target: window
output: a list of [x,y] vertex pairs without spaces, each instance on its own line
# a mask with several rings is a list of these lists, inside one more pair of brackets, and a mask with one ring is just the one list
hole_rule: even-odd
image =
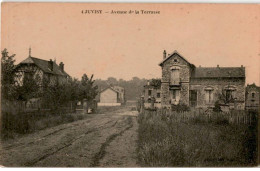
[[157,93],[157,98],[160,98],[160,93]]
[[180,80],[180,74],[179,69],[172,69],[171,76],[171,84],[174,85],[179,84]]
[[254,98],[255,97],[255,93],[252,93],[252,98]]
[[214,91],[210,90],[206,90],[206,103],[211,103],[213,100],[213,93],[212,92]]
[[152,90],[148,90],[148,96],[151,96],[152,92]]
[[232,102],[234,99],[234,90],[226,90],[226,101],[228,102]]

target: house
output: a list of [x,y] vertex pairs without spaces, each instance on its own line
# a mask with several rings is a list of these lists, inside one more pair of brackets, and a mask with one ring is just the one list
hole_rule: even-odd
[[161,84],[159,79],[159,84],[155,85],[153,84],[153,80],[149,80],[148,82],[147,80],[147,85],[144,85],[143,95],[144,99],[144,103],[145,107],[149,107],[150,106],[149,102],[150,104],[154,99],[155,107],[159,107],[161,104]]
[[229,104],[234,106],[238,109],[245,109],[245,67],[220,67],[218,64],[217,67],[197,67],[186,59],[176,51],[175,51],[167,56],[164,49],[163,56],[163,60],[159,64],[162,70],[161,87],[161,107],[169,107],[173,104],[177,105],[181,103],[193,107],[199,107],[203,108],[214,107],[214,104],[223,94],[224,98],[225,104]]
[[98,104],[98,106],[119,106],[125,103],[125,92],[124,88],[117,86],[108,86],[108,87],[100,91],[99,96],[100,96],[100,100]]
[[260,104],[259,106],[260,100],[259,102],[260,98],[260,87],[259,87],[254,84],[250,84],[252,85],[247,85],[246,90],[246,110],[259,110]]
[[21,62],[16,66],[14,71],[15,73],[15,80],[17,85],[22,85],[25,77],[33,78],[37,79],[37,81],[41,87],[44,80],[47,80],[50,84],[61,83],[65,81],[70,77],[65,71],[63,62],[62,62],[58,65],[57,66],[56,61],[52,61],[51,58],[49,61],[41,59],[34,57],[32,57],[30,52],[29,50],[29,55],[26,59]]

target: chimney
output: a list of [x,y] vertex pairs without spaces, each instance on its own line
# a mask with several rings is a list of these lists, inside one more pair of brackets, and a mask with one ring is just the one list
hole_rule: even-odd
[[217,68],[219,68],[219,65],[217,65]]
[[166,59],[166,50],[164,50],[163,53],[163,59]]
[[147,85],[149,86],[150,85],[150,81],[148,79]]
[[243,65],[241,65],[241,68],[243,68]]
[[59,67],[62,72],[64,72],[64,63],[62,62],[60,62]]
[[54,65],[52,60],[51,58],[49,62],[48,60],[48,67],[52,72],[53,70],[53,65]]

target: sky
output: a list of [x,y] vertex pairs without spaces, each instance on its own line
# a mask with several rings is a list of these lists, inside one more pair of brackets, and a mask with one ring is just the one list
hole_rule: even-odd
[[[259,86],[260,78],[260,9],[258,4],[158,4],[114,4],[108,3],[104,4],[88,3],[2,3],[1,42],[1,51],[6,47],[10,54],[16,54],[16,64],[28,57],[30,46],[32,56],[43,59],[56,59],[57,63],[62,61],[65,65],[65,71],[73,77],[79,78],[85,73],[89,75],[94,74],[95,78],[105,79],[111,77],[128,80],[135,76],[148,79],[161,77],[161,69],[159,65],[163,58],[163,49],[170,53],[176,50],[191,63],[196,66],[209,67],[238,67],[242,65],[246,67],[246,83],[255,83]],[[111,10],[118,11],[160,11],[160,14],[111,14]],[[102,10],[102,14],[82,13],[82,10]]]

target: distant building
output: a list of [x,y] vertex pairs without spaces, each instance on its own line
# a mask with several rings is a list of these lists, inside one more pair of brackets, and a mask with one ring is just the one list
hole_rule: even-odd
[[203,107],[201,108],[213,107],[215,102],[219,99],[219,95],[222,94],[225,96],[225,100],[228,104],[233,105],[238,109],[245,109],[245,67],[219,67],[221,66],[213,67],[197,67],[189,62],[182,56],[176,51],[175,51],[167,56],[165,50],[163,53],[163,61],[158,65],[162,67],[161,90],[161,103],[162,107],[169,107],[173,104],[177,104],[181,103],[193,107]]
[[246,109],[249,110],[259,110],[260,96],[260,87],[259,87],[254,84],[250,84],[252,85],[247,85],[246,90]]
[[147,85],[144,85],[143,95],[145,106],[145,107],[149,107],[149,106],[153,99],[156,107],[157,107],[161,105],[161,86],[160,84],[156,86],[152,84],[151,85],[151,81],[150,79],[147,83]]
[[58,66],[55,61],[49,60],[49,61],[33,57],[32,57],[30,53],[29,52],[29,57],[24,60],[18,64],[15,68],[15,78],[16,84],[21,85],[23,84],[23,81],[25,77],[33,78],[37,79],[38,82],[41,86],[44,79],[48,81],[51,84],[57,83],[55,82],[61,83],[65,81],[70,77],[65,71],[63,62],[61,62]]
[[99,94],[100,100],[98,104],[98,106],[119,106],[125,103],[125,92],[124,88],[117,86],[110,86],[106,88],[102,90],[101,90]]

